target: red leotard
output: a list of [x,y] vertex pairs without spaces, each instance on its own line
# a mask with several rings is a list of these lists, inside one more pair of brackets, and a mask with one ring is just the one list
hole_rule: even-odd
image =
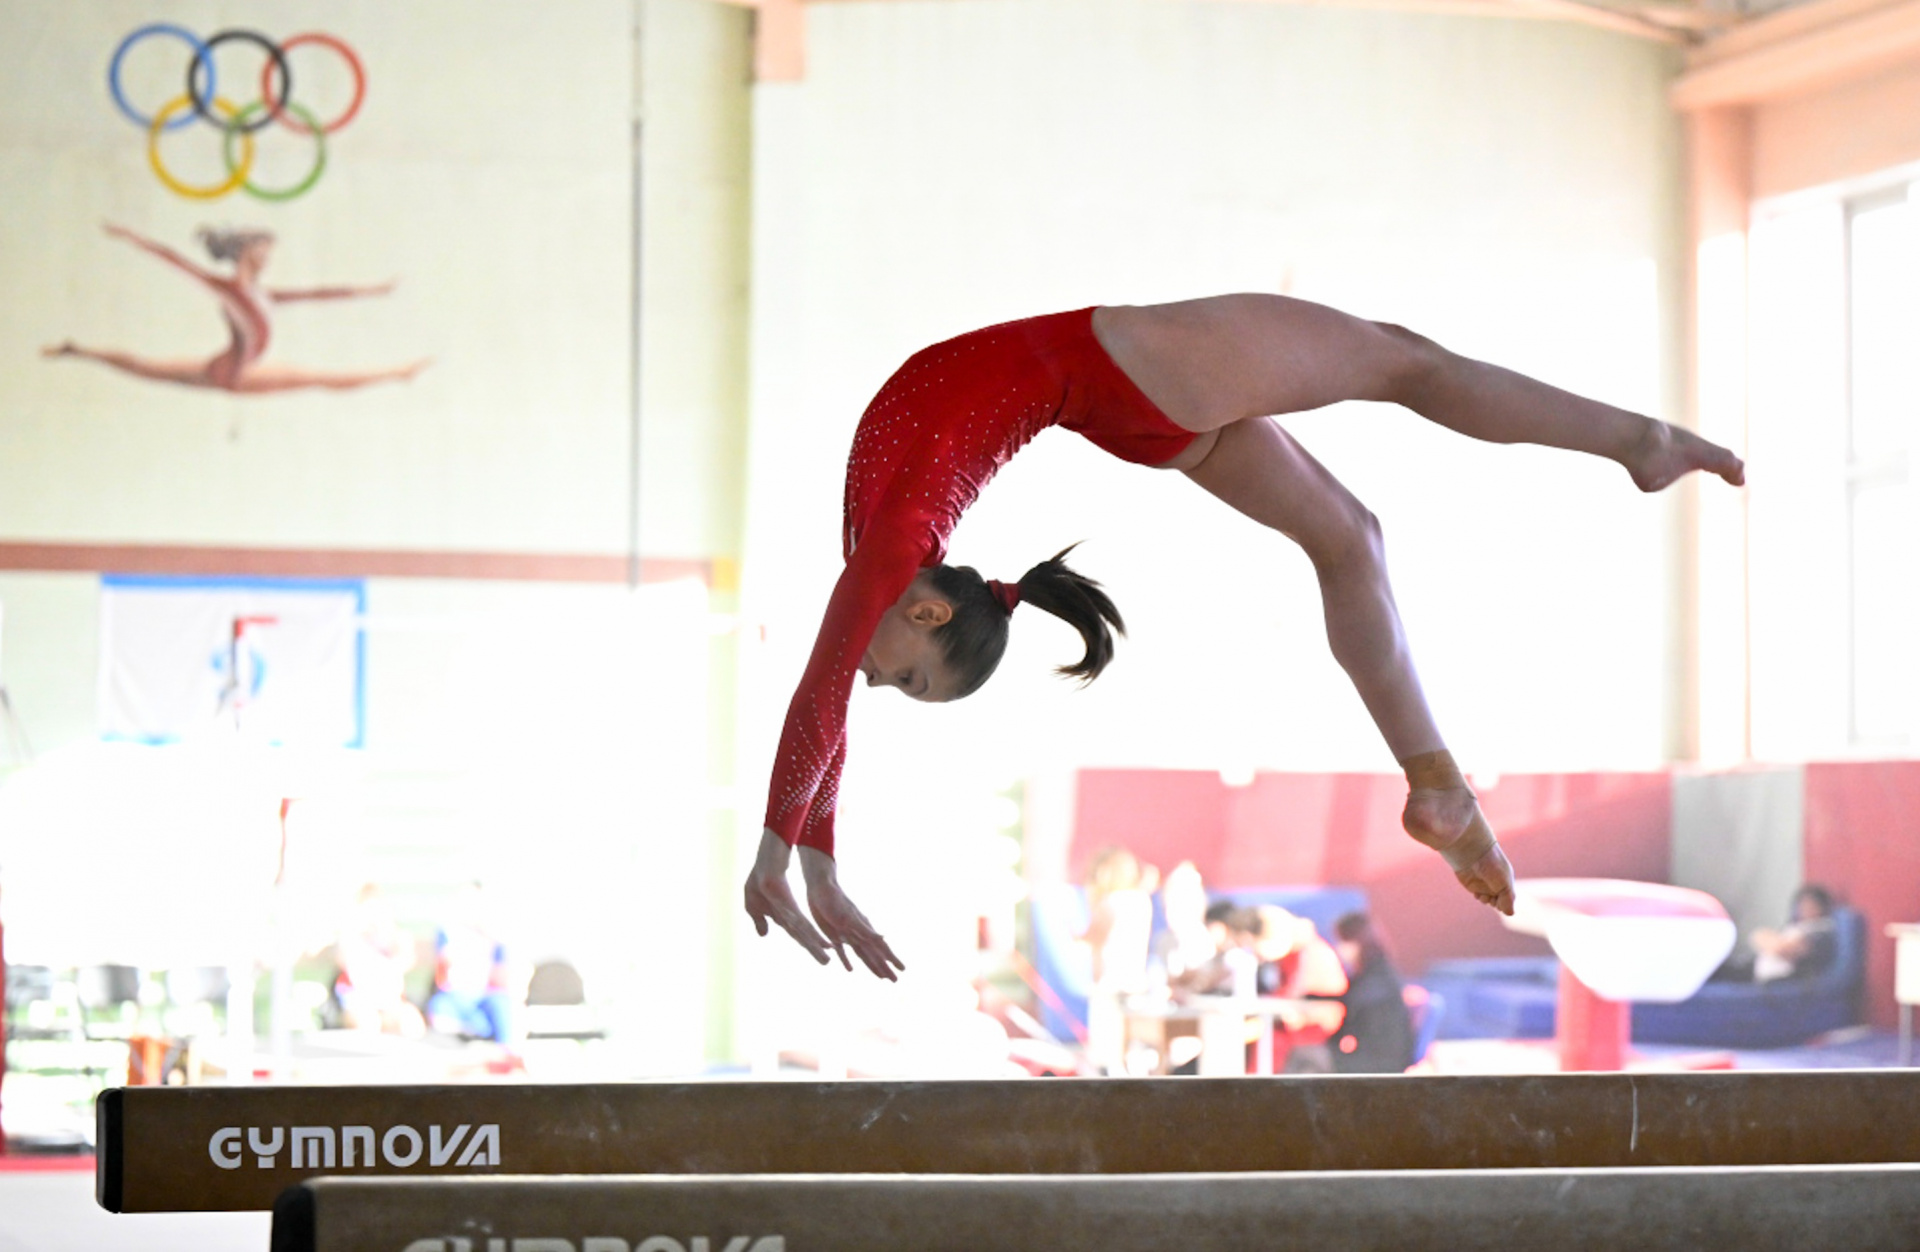
[[832,853],[834,804],[846,751],[845,716],[854,674],[882,615],[903,594],[920,569],[942,563],[951,529],[996,471],[1023,445],[1051,425],[1073,430],[1124,460],[1156,466],[1170,461],[1197,436],[1170,421],[1113,362],[1092,334],[1092,308],[995,325],[915,353],[884,385],[863,414],[850,451],[844,496],[844,571],[835,585],[812,654],[790,705],[779,744],[765,824],[788,843]]

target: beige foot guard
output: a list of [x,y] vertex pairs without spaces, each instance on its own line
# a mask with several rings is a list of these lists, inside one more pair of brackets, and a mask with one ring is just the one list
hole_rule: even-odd
[[[1446,845],[1434,847],[1455,873],[1463,873],[1471,869],[1497,845],[1496,837],[1476,803],[1473,814],[1464,830]],[[1410,789],[1421,790],[1471,789],[1448,750],[1443,749],[1406,758],[1402,763]]]
[[[1426,844],[1440,854],[1461,883],[1479,899],[1502,913],[1512,913],[1512,870],[1476,800],[1467,823],[1457,836],[1441,845]],[[1472,790],[1447,749],[1409,757],[1401,761],[1411,790]]]

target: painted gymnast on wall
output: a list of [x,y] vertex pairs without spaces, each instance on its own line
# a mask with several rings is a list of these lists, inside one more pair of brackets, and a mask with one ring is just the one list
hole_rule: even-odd
[[197,237],[213,261],[231,266],[231,274],[221,274],[200,266],[172,248],[117,225],[105,225],[107,235],[131,243],[201,282],[214,294],[229,331],[229,344],[207,359],[157,360],[122,351],[82,347],[71,340],[43,349],[43,357],[93,360],[141,378],[243,394],[259,394],[308,389],[349,390],[385,381],[409,381],[430,363],[426,358],[392,368],[353,372],[315,370],[262,362],[271,338],[271,305],[385,295],[395,287],[393,282],[359,287],[343,285],[300,289],[268,288],[260,281],[275,242],[273,233],[262,229],[202,228]]
[[[1234,295],[1152,306],[1094,308],[1013,322],[963,335],[915,354],[885,383],[859,422],[846,472],[843,547],[846,560],[781,734],[759,852],[745,885],[745,906],[762,936],[772,921],[823,963],[852,952],[874,975],[892,980],[904,965],[838,885],[833,854],[834,807],[846,750],[845,715],[854,675],[922,701],[951,701],[979,689],[1004,655],[1010,616],[1024,602],[1068,621],[1082,637],[1085,655],[1058,672],[1087,682],[1108,665],[1123,618],[1098,584],[1068,567],[1063,552],[1005,584],[945,562],[945,539],[996,470],[1039,431],[1058,424],[1128,462],[1179,471],[1247,517],[1296,541],[1311,560],[1320,586],[1329,644],[1409,782],[1402,822],[1408,834],[1443,857],[1464,888],[1489,907],[1512,912],[1514,873],[1445,742],[1423,693],[1388,580],[1377,519],[1272,419],[1348,400],[1394,401],[1445,427],[1485,442],[1542,444],[1615,460],[1642,491],[1654,492],[1699,469],[1741,486],[1745,467],[1733,453],[1684,430],[1453,353],[1409,331],[1281,295]],[[811,919],[800,910],[786,877],[797,847]]]

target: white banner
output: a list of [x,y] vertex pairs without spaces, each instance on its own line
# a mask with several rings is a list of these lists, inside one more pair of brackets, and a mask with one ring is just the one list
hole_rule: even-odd
[[103,579],[101,601],[101,724],[106,737],[153,743],[176,741],[224,727],[257,742],[304,747],[360,747],[364,737],[362,617],[365,603],[365,585],[358,581],[109,577]]

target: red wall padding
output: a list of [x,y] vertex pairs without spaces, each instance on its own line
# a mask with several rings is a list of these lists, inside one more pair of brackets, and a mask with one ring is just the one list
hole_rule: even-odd
[[1864,913],[1868,923],[1867,1001],[1871,1023],[1890,1028],[1898,1021],[1892,993],[1894,944],[1883,932],[1887,923],[1920,921],[1920,761],[1808,764],[1805,773],[1805,880],[1827,886]]
[[[1193,860],[1209,887],[1315,884],[1359,885],[1367,889],[1375,918],[1404,969],[1415,972],[1434,960],[1452,957],[1547,953],[1544,941],[1507,932],[1496,915],[1464,893],[1439,858],[1407,838],[1398,823],[1406,785],[1397,774],[1261,774],[1247,787],[1229,788],[1212,771],[1090,770],[1079,774],[1072,865],[1078,875],[1095,849],[1118,843],[1164,870],[1184,859]],[[1507,775],[1482,791],[1482,805],[1521,877],[1598,876],[1666,882],[1670,871],[1670,783],[1666,773]]]

